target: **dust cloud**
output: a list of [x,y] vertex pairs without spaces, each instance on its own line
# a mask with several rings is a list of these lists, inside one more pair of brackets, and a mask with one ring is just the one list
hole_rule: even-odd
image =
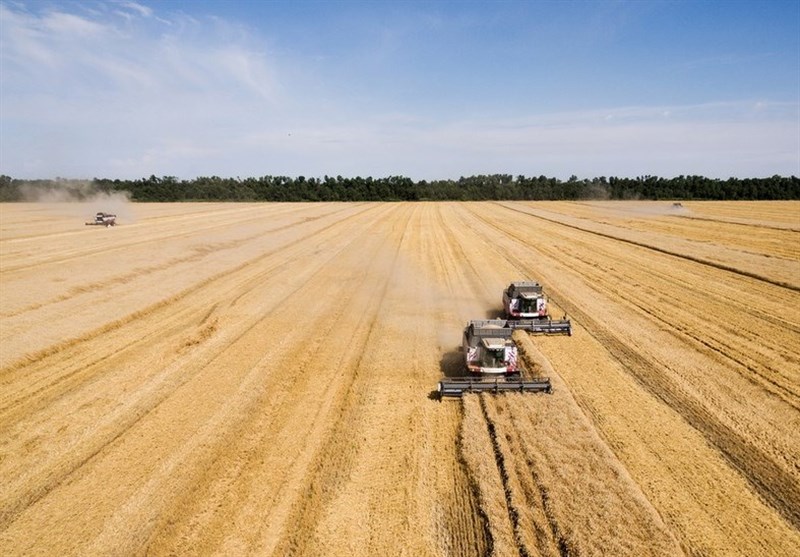
[[73,180],[58,180],[46,184],[24,185],[20,188],[23,202],[42,204],[49,210],[62,215],[91,220],[98,211],[117,215],[118,221],[133,222],[135,218],[129,191],[101,191],[91,181]]
[[623,217],[627,216],[648,217],[673,216],[680,216],[687,217],[692,215],[691,209],[678,202],[662,201],[614,201],[606,203],[597,202],[588,204],[601,208],[605,211]]

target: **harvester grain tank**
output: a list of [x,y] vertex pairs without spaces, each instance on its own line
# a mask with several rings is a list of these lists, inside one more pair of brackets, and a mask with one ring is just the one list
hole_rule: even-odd
[[486,375],[519,375],[517,360],[518,350],[512,338],[513,330],[506,327],[506,320],[474,320],[469,322],[463,333],[462,344],[466,368],[471,374]]
[[503,292],[503,304],[505,315],[508,320],[508,327],[514,329],[519,328],[533,333],[554,334],[564,334],[571,335],[571,322],[567,319],[553,320],[549,314],[548,301],[542,287],[539,283],[531,281],[517,281],[510,284]]
[[548,378],[540,378],[532,381],[520,378],[521,370],[518,358],[518,349],[512,337],[513,329],[507,326],[507,320],[472,320],[464,329],[462,346],[467,376],[447,379],[439,382],[438,391],[440,397],[459,397],[465,392],[551,392],[551,385]]
[[116,215],[103,212],[99,212],[95,214],[95,219],[96,220],[84,223],[87,225],[93,225],[104,226],[108,227],[115,226],[116,222]]

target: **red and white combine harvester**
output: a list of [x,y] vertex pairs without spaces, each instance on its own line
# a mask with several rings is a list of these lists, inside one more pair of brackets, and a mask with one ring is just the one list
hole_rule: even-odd
[[565,316],[559,320],[553,320],[549,313],[547,299],[540,284],[532,281],[517,281],[510,284],[503,292],[503,306],[506,319],[480,320],[471,320],[464,330],[462,346],[466,375],[462,377],[451,377],[440,381],[438,385],[438,398],[459,397],[468,392],[489,392],[493,393],[510,392],[541,392],[550,393],[552,389],[550,379],[546,377],[530,378],[531,374],[522,368],[522,363],[518,356],[518,348],[512,334],[517,328],[530,333],[571,335],[571,323]]
[[549,378],[525,379],[521,377],[522,372],[521,363],[518,358],[518,348],[512,337],[514,329],[507,326],[508,320],[472,320],[464,330],[462,345],[465,367],[469,375],[441,380],[438,385],[438,397],[460,397],[466,392],[551,392],[551,384]]
[[564,334],[571,335],[571,322],[567,319],[553,320],[549,314],[548,301],[539,283],[530,281],[520,281],[511,283],[503,292],[503,304],[505,315],[508,320],[508,326],[513,329],[519,328],[533,333],[556,334]]

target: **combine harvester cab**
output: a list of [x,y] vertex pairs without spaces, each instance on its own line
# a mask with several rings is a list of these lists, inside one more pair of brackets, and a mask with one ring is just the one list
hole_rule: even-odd
[[470,375],[440,381],[438,385],[438,393],[440,397],[460,397],[465,392],[551,392],[550,380],[546,378],[531,380],[521,379],[517,355],[518,349],[512,338],[513,329],[508,327],[506,320],[472,320],[465,328],[463,336],[463,350],[466,369]]
[[512,329],[522,329],[532,333],[553,334],[562,334],[571,335],[571,324],[568,319],[554,320],[550,316],[546,297],[540,284],[532,281],[518,281],[510,284],[503,292],[503,307],[508,322],[507,326]]

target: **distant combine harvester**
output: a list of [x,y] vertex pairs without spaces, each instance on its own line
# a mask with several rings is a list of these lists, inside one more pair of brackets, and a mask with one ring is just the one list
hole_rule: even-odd
[[91,225],[111,227],[116,225],[116,215],[102,212],[96,213],[94,221],[86,222],[85,225],[91,226]]

